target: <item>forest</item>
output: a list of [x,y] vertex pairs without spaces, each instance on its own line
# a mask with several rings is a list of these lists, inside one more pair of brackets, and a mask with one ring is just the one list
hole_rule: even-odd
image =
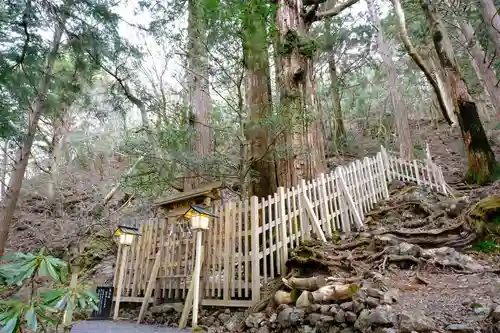
[[448,184],[475,187],[491,184],[500,175],[495,156],[500,138],[500,2],[496,0],[246,0],[165,0],[161,1],[59,0],[7,0],[0,2],[0,210],[0,254],[49,247],[96,224],[102,224],[127,203],[145,204],[167,193],[183,192],[213,181],[221,181],[228,198],[268,197],[280,187],[294,187],[303,179],[311,179],[351,159],[368,156],[383,146],[407,160],[422,158],[428,145],[435,161],[443,166]]

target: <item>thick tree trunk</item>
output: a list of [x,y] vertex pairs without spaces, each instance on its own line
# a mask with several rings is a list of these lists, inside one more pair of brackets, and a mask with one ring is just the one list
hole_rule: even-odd
[[408,117],[408,109],[404,103],[399,87],[398,78],[394,62],[392,60],[392,53],[389,46],[384,39],[384,35],[378,12],[372,0],[368,0],[368,3],[371,19],[378,30],[377,38],[378,46],[382,56],[384,70],[388,76],[389,82],[389,92],[394,112],[397,133],[399,141],[399,151],[401,158],[408,160],[413,160],[413,146],[410,133],[411,134]]
[[340,84],[337,72],[337,67],[336,63],[335,54],[331,49],[328,62],[330,79],[331,89],[333,95],[334,105],[334,136],[335,143],[343,139],[346,133],[343,119],[343,115],[341,105],[341,101]]
[[[54,64],[57,58],[66,20],[66,14],[56,23],[50,51],[47,56],[47,61],[37,91],[37,96],[30,105],[28,129],[21,146],[18,150],[12,173],[6,191],[5,205],[2,208],[0,219],[0,256],[3,255],[6,246],[11,223],[16,207],[32,147],[38,124],[42,111],[42,106],[46,99]],[[65,5],[69,7],[72,2],[68,1]]]
[[315,51],[307,37],[307,32],[301,11],[303,3],[299,0],[279,0],[276,20],[279,38],[278,47],[279,64],[278,66],[280,93],[280,103],[279,112],[283,126],[283,134],[280,142],[281,150],[277,156],[278,160],[279,172],[277,176],[279,186],[291,187],[297,185],[299,179],[309,179],[326,170],[326,165],[324,153],[324,138],[318,118],[318,109],[314,86],[312,80],[312,59]]
[[270,71],[269,67],[268,38],[266,28],[265,3],[261,0],[250,0],[243,24],[243,48],[246,73],[245,78],[245,95],[249,118],[249,123],[245,133],[250,145],[249,167],[258,174],[258,181],[252,181],[249,187],[249,196],[267,197],[277,191],[277,185],[274,160],[272,153],[273,149],[271,140],[268,135],[270,128],[266,125],[271,114],[272,106],[271,102]]
[[446,78],[449,85],[454,106],[454,112],[456,113],[462,134],[468,159],[468,171],[466,176],[467,180],[475,183],[482,184],[490,180],[494,168],[496,164],[495,159],[478,114],[477,106],[472,99],[468,90],[466,83],[460,73],[458,65],[455,58],[453,49],[440,15],[436,8],[430,6],[426,0],[421,0],[421,5],[429,24],[432,36],[439,59],[444,69]]
[[62,213],[61,199],[59,195],[59,184],[61,160],[63,156],[63,149],[66,141],[67,135],[70,129],[71,125],[70,121],[71,117],[69,113],[71,107],[68,107],[63,113],[60,118],[56,118],[53,122],[53,135],[49,155],[49,166],[50,178],[47,186],[47,195],[49,203],[60,216]]
[[[202,6],[199,0],[188,0],[188,38],[189,42],[188,51],[189,85],[189,93],[191,112],[189,119],[194,135],[192,139],[191,149],[193,154],[198,156],[202,160],[210,154],[211,144],[212,142],[210,124],[210,117],[212,110],[212,106],[209,89],[209,68],[207,52],[207,36],[206,32]],[[200,167],[196,167],[189,172],[189,177],[184,185],[184,190],[197,187],[202,181],[201,175],[202,171]]]
[[496,86],[498,80],[497,79],[496,74],[493,68],[488,66],[489,64],[488,58],[478,42],[473,28],[470,23],[460,18],[457,18],[460,28],[462,39],[466,44],[471,56],[473,66],[481,83],[491,102],[495,108],[497,115],[500,115],[500,87]]
[[480,4],[481,14],[488,33],[489,39],[494,43],[497,56],[500,56],[500,16],[493,0],[479,0]]

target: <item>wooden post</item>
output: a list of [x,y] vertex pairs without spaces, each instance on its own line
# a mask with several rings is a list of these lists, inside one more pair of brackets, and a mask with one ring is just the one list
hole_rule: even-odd
[[347,203],[353,214],[355,222],[356,222],[358,228],[363,228],[363,223],[361,215],[359,213],[358,208],[353,200],[349,190],[347,187],[343,173],[343,171],[339,166],[338,171],[338,175],[339,183],[346,199]]
[[333,235],[330,220],[328,201],[327,193],[326,188],[327,184],[325,176],[322,172],[320,175],[320,197],[322,200],[321,206],[321,210],[323,217],[324,224],[326,231],[327,234],[330,238]]
[[140,324],[141,320],[142,320],[148,305],[154,286],[155,286],[161,260],[161,247],[160,249],[156,255],[154,263],[148,283],[144,297],[144,299],[142,303],[139,315],[137,320],[137,324]]
[[193,274],[192,278],[193,290],[193,304],[192,325],[193,329],[197,327],[198,316],[199,300],[199,290],[201,270],[201,265],[203,253],[202,252],[202,242],[203,230],[196,230],[196,252],[195,265]]
[[[194,285],[193,280],[192,278],[188,291],[181,316],[179,323],[179,328],[186,328],[187,324],[187,320],[190,312],[193,307],[193,301]],[[202,261],[203,259],[203,254],[202,256]],[[204,252],[203,250],[202,248],[202,252]],[[203,260],[202,263],[203,265]]]
[[[309,240],[311,236],[310,233],[310,228],[307,210],[306,206],[305,208],[304,200],[300,199],[299,198],[299,203],[301,211],[300,219],[301,221],[301,231],[303,231],[304,239],[305,240]],[[301,183],[300,185],[302,196],[306,196],[307,197],[306,189],[307,189],[306,181],[303,179],[301,179]]]
[[320,224],[318,219],[313,209],[312,204],[303,191],[302,196],[303,205],[305,206],[305,207],[314,230],[319,239],[323,242],[327,241]]
[[[381,185],[382,185],[383,194],[385,199],[388,199],[390,195],[389,196],[388,183],[386,176],[384,178]],[[377,158],[379,162],[380,167],[383,168],[384,168],[384,162],[383,158],[382,153],[379,152],[377,155]]]
[[392,181],[393,177],[389,160],[389,157],[387,151],[384,146],[381,146],[381,148],[380,152],[382,156],[383,165],[384,173],[386,176],[386,182],[388,182]]
[[117,320],[118,319],[118,315],[120,304],[123,285],[124,276],[125,276],[126,267],[128,251],[130,246],[125,245],[121,247],[123,248],[122,256],[122,260],[121,261],[119,274],[118,283],[116,291],[115,304],[113,316],[113,320]]
[[281,253],[282,251],[281,258],[281,271],[282,275],[286,275],[286,262],[288,259],[288,252],[287,233],[286,229],[287,225],[287,221],[285,217],[286,213],[285,206],[285,191],[284,187],[279,187],[278,192],[279,190],[279,207],[280,211],[279,213],[279,217],[281,224],[281,240],[282,244]]
[[260,250],[259,227],[259,204],[257,196],[252,196],[250,199],[251,237],[251,270],[252,274],[251,278],[252,294],[252,300],[255,305],[260,299],[260,269],[259,254]]

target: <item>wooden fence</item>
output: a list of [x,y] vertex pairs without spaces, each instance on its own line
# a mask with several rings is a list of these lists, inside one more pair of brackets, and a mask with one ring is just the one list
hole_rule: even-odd
[[[248,200],[237,201],[214,206],[214,212],[216,216],[209,230],[204,233],[204,257],[201,285],[202,305],[248,307],[260,300],[260,290],[268,281],[285,274],[289,251],[298,246],[301,240],[309,239],[313,233],[326,240],[337,233],[348,233],[362,228],[365,214],[370,211],[375,203],[389,197],[388,182],[394,179],[412,181],[444,194],[449,194],[440,168],[430,161],[405,161],[388,153],[383,148],[378,154],[338,167],[330,173],[309,181],[302,180],[299,186],[290,189],[280,188],[274,195],[263,198],[252,197]],[[195,241],[190,232],[173,230],[164,219],[141,225],[141,236],[132,247],[126,269],[122,301],[141,301],[158,249],[163,248],[160,268],[153,297],[168,301],[179,301],[186,298],[193,266]]]

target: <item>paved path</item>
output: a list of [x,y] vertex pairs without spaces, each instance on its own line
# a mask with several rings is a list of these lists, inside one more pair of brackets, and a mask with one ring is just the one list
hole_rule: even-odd
[[111,321],[97,320],[95,321],[82,321],[75,324],[71,329],[71,333],[179,333],[192,332],[192,330],[174,328],[170,328],[163,326],[158,326],[138,324],[122,321]]

